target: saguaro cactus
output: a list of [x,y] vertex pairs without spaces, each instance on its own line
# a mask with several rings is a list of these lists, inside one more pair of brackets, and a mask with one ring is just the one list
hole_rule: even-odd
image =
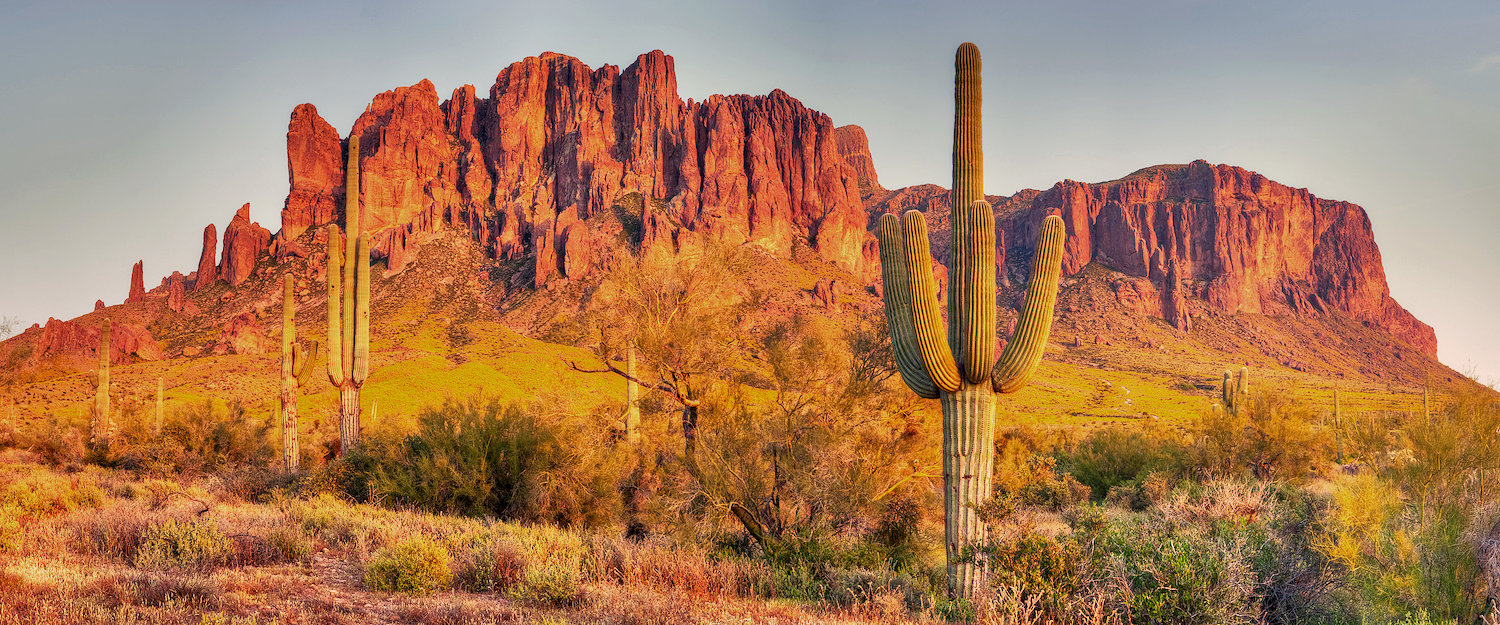
[[310,349],[304,350],[301,343],[296,339],[295,318],[295,278],[289,273],[284,276],[281,387],[283,452],[284,470],[290,473],[299,470],[298,425],[298,392],[310,379],[311,365],[317,356],[318,342],[313,340]]
[[99,363],[93,378],[96,388],[94,400],[94,407],[90,430],[90,445],[96,449],[107,449],[110,445],[111,432],[110,411],[111,406],[110,393],[110,373],[111,347],[110,333],[111,321],[106,318],[102,322],[100,345],[98,349]]
[[340,457],[358,444],[360,430],[360,390],[368,375],[369,335],[370,236],[360,229],[359,184],[359,136],[351,134],[349,141],[346,186],[346,232],[341,251],[339,230],[331,224],[328,230],[328,373],[331,384],[340,389]]
[[975,508],[990,496],[994,446],[995,394],[1019,391],[1033,376],[1049,334],[1061,266],[1064,226],[1060,217],[1048,216],[1042,225],[1024,305],[1012,337],[998,361],[994,361],[996,276],[993,209],[983,200],[980,107],[980,54],[971,42],[959,47],[955,64],[955,128],[953,158],[952,277],[948,301],[950,324],[945,334],[939,313],[926,225],[922,212],[908,210],[899,220],[893,215],[882,215],[878,227],[886,316],[898,369],[905,384],[921,397],[940,399],[944,430],[945,532],[949,596],[972,599],[983,585],[987,565],[973,556],[971,547],[984,538],[985,528]]
[[1224,371],[1221,389],[1221,400],[1227,413],[1237,415],[1245,408],[1248,403],[1249,391],[1248,368],[1242,367],[1239,373],[1237,383],[1232,373],[1228,370]]

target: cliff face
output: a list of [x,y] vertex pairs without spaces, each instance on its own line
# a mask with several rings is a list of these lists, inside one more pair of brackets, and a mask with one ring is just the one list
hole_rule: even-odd
[[[623,72],[609,64],[593,70],[574,58],[551,53],[525,59],[501,71],[484,99],[467,85],[442,102],[428,80],[377,95],[352,128],[361,138],[361,199],[378,256],[387,257],[392,272],[408,261],[410,247],[444,223],[465,228],[498,258],[535,257],[537,285],[587,264],[566,258],[569,250],[580,249],[578,231],[565,240],[569,226],[611,206],[619,197],[634,191],[656,201],[664,210],[656,235],[676,238],[680,231],[711,232],[738,242],[752,242],[789,257],[794,240],[807,240],[821,257],[853,272],[861,269],[866,236],[857,175],[840,153],[833,121],[778,90],[766,96],[712,96],[702,103],[679,99],[671,58],[657,51],[642,55]],[[283,215],[281,240],[336,217],[326,208],[345,194],[338,158],[343,146],[311,105],[295,109],[288,131],[289,176],[292,188]]]
[[[1356,204],[1320,199],[1303,189],[1291,188],[1241,168],[1198,161],[1189,164],[1146,168],[1119,180],[1095,184],[1065,180],[1042,192],[1024,191],[1011,198],[992,198],[997,210],[997,241],[1006,241],[1011,264],[1005,273],[1022,277],[1043,216],[1060,214],[1068,228],[1063,271],[1072,276],[1092,262],[1150,282],[1156,290],[1150,310],[1185,330],[1194,304],[1220,311],[1315,316],[1334,312],[1376,325],[1429,355],[1436,356],[1436,334],[1391,298],[1367,214]],[[871,199],[874,214],[917,206],[934,214],[936,223],[945,224],[949,200],[941,187],[913,187]],[[946,264],[946,224],[933,251]]]

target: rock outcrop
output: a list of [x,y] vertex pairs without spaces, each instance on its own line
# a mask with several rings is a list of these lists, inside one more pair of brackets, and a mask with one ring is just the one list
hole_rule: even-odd
[[301,104],[293,110],[287,132],[287,156],[290,190],[281,214],[282,227],[276,236],[279,242],[295,241],[308,227],[333,221],[338,213],[344,193],[344,169],[342,140],[337,130],[320,116],[313,104]]
[[215,225],[211,223],[204,228],[202,248],[193,286],[194,290],[212,286],[218,277],[217,267],[215,263],[217,244],[217,233]]
[[249,220],[249,204],[244,204],[225,228],[222,259],[220,265],[221,276],[233,286],[237,286],[242,283],[250,276],[258,256],[268,248],[271,235],[270,231]]
[[[1239,167],[1198,162],[1147,168],[1115,181],[1093,184],[1065,180],[1044,191],[1023,191],[1010,198],[991,197],[997,213],[997,240],[1007,241],[1009,265],[1002,269],[1012,278],[1023,277],[1043,216],[1059,213],[1068,227],[1063,272],[1073,276],[1091,262],[1149,282],[1149,293],[1133,287],[1131,299],[1142,298],[1138,305],[1183,329],[1191,322],[1186,310],[1196,298],[1213,311],[1315,316],[1336,313],[1378,326],[1429,355],[1436,356],[1436,334],[1391,298],[1368,217],[1358,205],[1318,198],[1304,189],[1291,188]],[[893,191],[870,201],[872,215],[914,207],[929,211],[935,258],[947,262],[947,192],[939,187],[928,185]]]
[[846,125],[835,129],[837,145],[840,154],[854,171],[862,197],[885,191],[879,182],[868,143],[868,139],[863,128],[857,125]]
[[143,261],[139,261],[133,265],[130,285],[127,297],[124,303],[132,303],[144,301],[146,292],[143,283]]
[[[50,318],[41,328],[40,335],[28,359],[28,366],[35,366],[44,360],[60,360],[67,361],[76,366],[86,366],[90,363],[97,363],[100,336],[99,317],[87,320],[64,321]],[[138,360],[160,360],[163,356],[163,352],[148,330],[136,324],[116,321],[111,326],[110,361],[114,364],[125,364]]]

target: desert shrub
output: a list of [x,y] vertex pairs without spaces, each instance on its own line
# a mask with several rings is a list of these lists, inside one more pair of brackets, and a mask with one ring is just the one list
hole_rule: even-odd
[[1311,468],[1332,458],[1332,434],[1318,424],[1322,417],[1310,406],[1285,394],[1263,390],[1253,396],[1245,408],[1236,413],[1222,410],[1215,410],[1200,417],[1196,427],[1197,438],[1193,450],[1195,467],[1214,475],[1229,476],[1249,474],[1259,479],[1283,479],[1297,481],[1309,475]]
[[412,594],[426,594],[449,585],[451,578],[449,569],[450,555],[446,547],[440,543],[421,536],[415,536],[401,540],[394,545],[378,551],[367,567],[365,574],[365,585],[371,589]]
[[169,409],[159,437],[142,428],[125,436],[115,448],[114,466],[159,476],[194,476],[212,474],[227,470],[243,471],[268,468],[278,458],[279,438],[272,442],[272,421],[257,421],[247,418],[243,406],[237,402],[226,404],[210,400]]
[[1235,624],[1256,622],[1259,612],[1255,590],[1256,580],[1250,561],[1249,548],[1242,537],[1232,533],[1216,535],[1198,526],[1176,524],[1149,517],[1142,520],[1116,524],[1100,534],[1094,547],[1095,565],[1121,581],[1123,601],[1133,623],[1152,624]]
[[18,476],[13,474],[7,478],[0,478],[0,507],[11,507],[18,516],[37,519],[82,508],[97,508],[103,504],[105,495],[103,491],[91,477],[85,476],[70,477],[55,474],[48,471],[30,471]]
[[1035,597],[1039,602],[1052,606],[1060,606],[1068,597],[1080,592],[1086,581],[1082,563],[1082,550],[1078,544],[1069,538],[1058,539],[1042,535],[1033,531],[1022,531],[1004,538],[987,542],[978,550],[990,561],[991,571],[990,583],[997,588],[1013,589],[1023,601]]
[[80,468],[87,451],[83,435],[78,428],[72,425],[61,423],[54,419],[45,419],[24,430],[17,437],[20,445],[38,454],[47,465],[54,467],[75,470]]
[[997,435],[993,474],[994,490],[993,500],[986,505],[993,517],[1001,518],[1020,506],[1040,507],[1056,511],[1089,497],[1089,489],[1071,475],[1058,470],[1057,459],[1051,452],[1056,449],[1057,441],[1041,441],[1036,433],[1011,429]]
[[1129,480],[1113,485],[1104,500],[1109,504],[1135,511],[1142,511],[1166,499],[1171,490],[1171,485],[1163,473],[1153,471],[1143,474],[1137,475]]
[[178,568],[208,568],[225,563],[233,549],[232,543],[213,522],[200,519],[184,521],[170,519],[164,522],[152,524],[142,534],[139,548],[132,561],[135,566],[143,569],[160,570]]
[[155,519],[143,503],[136,502],[119,502],[113,505],[93,510],[80,510],[59,519],[60,531],[64,536],[67,548],[75,553],[113,558],[129,563],[133,561],[140,548],[143,536]]
[[366,446],[369,459],[367,467],[352,467],[351,473],[369,473],[369,494],[395,503],[415,506],[435,512],[475,516],[492,515],[511,520],[554,523],[565,526],[600,526],[618,520],[621,502],[615,486],[619,479],[619,451],[602,441],[602,433],[586,419],[573,416],[552,407],[518,405],[474,398],[464,402],[449,400],[422,413],[416,432],[400,440],[374,441]]
[[1061,455],[1060,464],[1062,470],[1090,489],[1092,498],[1097,501],[1104,500],[1114,488],[1123,484],[1141,485],[1149,474],[1156,473],[1166,480],[1178,474],[1185,468],[1187,454],[1185,446],[1174,434],[1163,432],[1151,432],[1138,428],[1119,426],[1111,426],[1093,432],[1072,450]]
[[512,527],[511,531],[500,534],[497,540],[514,544],[523,564],[518,583],[508,594],[516,599],[550,605],[570,605],[577,602],[584,550],[583,542],[577,534],[561,529],[544,526]]

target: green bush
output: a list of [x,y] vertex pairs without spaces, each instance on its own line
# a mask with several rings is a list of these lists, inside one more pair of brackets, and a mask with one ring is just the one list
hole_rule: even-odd
[[9,507],[18,518],[38,519],[82,508],[98,508],[104,503],[104,492],[90,477],[71,478],[43,471],[35,471],[16,477],[11,477],[11,481],[0,486],[0,507]]
[[1104,571],[1110,571],[1127,586],[1126,602],[1131,622],[1139,624],[1208,625],[1231,625],[1255,623],[1259,615],[1255,576],[1250,563],[1249,549],[1241,537],[1230,535],[1213,536],[1202,528],[1169,523],[1158,519],[1149,518],[1139,521],[1114,525],[1100,535],[1094,547],[1095,566]]
[[273,439],[273,420],[253,420],[247,417],[244,407],[236,401],[227,404],[210,400],[169,409],[160,435],[155,435],[137,419],[135,429],[124,432],[116,446],[115,466],[154,475],[176,475],[193,476],[217,473],[227,470],[265,470],[279,459],[279,435]]
[[991,568],[991,584],[998,588],[1009,588],[1018,591],[1022,600],[1034,597],[1045,605],[1058,606],[1070,596],[1079,592],[1085,582],[1082,568],[1082,551],[1077,543],[1069,539],[1055,539],[1030,531],[1024,531],[1011,537],[986,543],[980,550],[989,560]]
[[1183,470],[1187,453],[1186,447],[1174,435],[1163,433],[1149,433],[1141,429],[1122,426],[1112,426],[1096,431],[1086,438],[1070,453],[1063,454],[1060,463],[1062,470],[1090,488],[1092,498],[1097,501],[1104,500],[1115,487],[1143,479],[1150,473],[1155,472],[1165,477],[1177,474]]
[[510,520],[550,523],[565,526],[604,526],[620,519],[621,498],[615,488],[620,479],[615,447],[602,443],[602,432],[592,421],[567,415],[556,409],[527,408],[494,400],[472,399],[466,402],[449,401],[427,410],[419,418],[418,430],[401,440],[372,438],[364,445],[364,455],[346,467],[346,483],[360,487],[348,493],[358,499],[370,497],[441,513],[475,516],[491,515]]
[[376,553],[366,570],[365,583],[367,587],[376,590],[414,594],[425,594],[450,585],[450,553],[444,545],[427,538],[418,536],[405,539]]
[[199,519],[180,521],[174,519],[150,525],[142,534],[140,545],[135,554],[133,563],[138,568],[159,570],[177,568],[210,568],[224,563],[234,547],[213,522]]

